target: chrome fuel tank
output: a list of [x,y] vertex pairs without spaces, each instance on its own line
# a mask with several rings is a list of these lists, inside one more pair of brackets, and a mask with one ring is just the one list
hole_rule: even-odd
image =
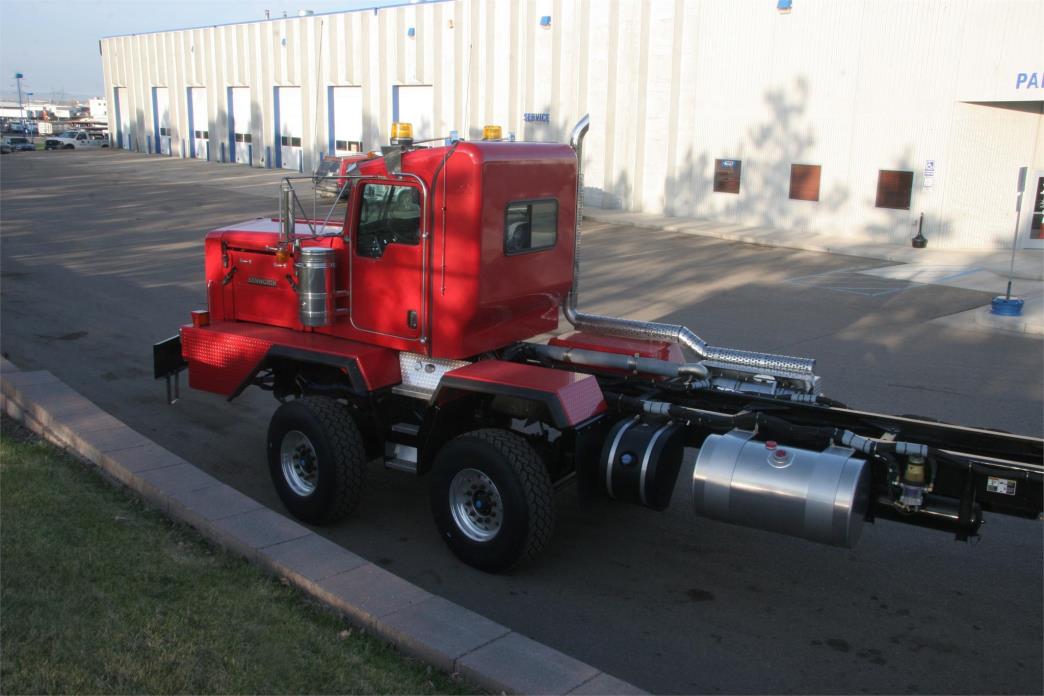
[[855,458],[853,449],[833,446],[819,452],[754,440],[752,432],[733,430],[726,435],[709,435],[700,451],[694,468],[692,490],[695,513],[718,520],[790,535],[834,546],[852,547],[858,539],[865,517],[869,495],[869,468],[864,460]]

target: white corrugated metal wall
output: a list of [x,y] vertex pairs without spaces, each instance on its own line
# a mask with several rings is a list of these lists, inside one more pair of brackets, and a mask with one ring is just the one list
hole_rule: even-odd
[[[169,87],[173,149],[188,157],[188,87],[207,87],[211,159],[231,160],[226,94],[229,87],[250,87],[254,165],[275,167],[275,87],[301,87],[305,172],[330,148],[330,86],[361,87],[364,148],[386,142],[395,86],[431,85],[434,132],[478,137],[484,123],[495,123],[524,140],[564,140],[577,117],[590,111],[592,122],[585,161],[589,204],[903,243],[911,234],[911,222],[924,211],[927,235],[937,247],[1004,247],[1011,235],[1014,172],[1021,163],[1044,169],[1041,106],[1044,89],[1014,89],[1016,71],[1044,71],[1044,4],[1034,0],[795,0],[792,13],[780,14],[773,1],[736,3],[725,0],[459,0],[113,38],[102,40],[107,95],[120,87],[136,150],[147,151],[148,138],[155,140],[151,87]],[[915,172],[910,210],[887,210],[874,207],[878,169],[905,169]],[[820,201],[789,200],[790,165],[822,165]],[[742,160],[742,185],[739,195],[712,192],[714,159]],[[926,159],[936,162],[935,186],[922,188]],[[524,114],[549,114],[548,121],[527,120]]]

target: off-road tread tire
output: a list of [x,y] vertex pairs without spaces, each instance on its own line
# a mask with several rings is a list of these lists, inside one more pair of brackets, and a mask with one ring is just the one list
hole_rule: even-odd
[[[549,473],[543,459],[527,440],[516,432],[495,428],[488,428],[467,432],[454,440],[470,439],[485,443],[493,448],[507,465],[519,484],[523,494],[529,522],[524,542],[513,557],[481,563],[471,563],[480,569],[492,572],[505,571],[521,563],[532,561],[541,553],[552,536],[555,524],[554,493]],[[447,495],[444,490],[439,495]]]
[[332,398],[319,396],[307,396],[293,402],[305,407],[314,415],[323,431],[323,436],[332,451],[333,462],[329,469],[333,475],[331,487],[326,491],[326,503],[318,514],[303,515],[297,510],[291,510],[294,514],[307,522],[320,525],[336,523],[355,510],[360,503],[365,483],[367,458],[362,436],[348,407]]
[[516,562],[529,561],[538,556],[552,536],[555,522],[553,486],[547,469],[542,459],[533,448],[521,435],[505,430],[492,428],[475,431],[469,434],[476,438],[487,442],[502,452],[514,470],[523,486],[530,514],[530,527],[523,553]]

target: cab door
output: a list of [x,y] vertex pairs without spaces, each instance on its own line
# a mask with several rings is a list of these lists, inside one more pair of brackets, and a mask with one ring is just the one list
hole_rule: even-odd
[[357,329],[399,339],[419,340],[423,334],[425,316],[423,287],[427,241],[424,229],[423,198],[419,187],[406,182],[364,181],[354,187],[351,209],[353,213],[350,288],[350,314],[352,325]]

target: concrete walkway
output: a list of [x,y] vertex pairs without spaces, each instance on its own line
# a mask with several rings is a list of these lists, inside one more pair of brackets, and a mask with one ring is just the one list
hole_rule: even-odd
[[638,688],[440,597],[431,594],[317,534],[306,527],[238,492],[123,424],[46,371],[24,372],[0,357],[0,409],[41,436],[102,469],[105,474],[133,490],[165,514],[197,529],[203,536],[284,578],[307,594],[342,613],[350,622],[384,639],[404,651],[449,673],[455,672],[493,693],[558,694],[642,694]]
[[[929,241],[926,249],[916,249],[909,245],[892,245],[855,237],[846,239],[820,234],[811,234],[764,227],[749,227],[696,218],[676,217],[585,207],[585,233],[597,233],[598,228],[589,223],[633,227],[716,238],[730,241],[888,261],[888,266],[858,272],[866,275],[925,284],[946,285],[1001,295],[1005,294],[1011,259],[1011,251],[935,249]],[[1044,336],[1044,250],[1029,249],[1016,252],[1013,276],[1013,295],[1025,300],[1022,317],[993,316],[988,305],[934,320],[955,327],[981,331]]]

